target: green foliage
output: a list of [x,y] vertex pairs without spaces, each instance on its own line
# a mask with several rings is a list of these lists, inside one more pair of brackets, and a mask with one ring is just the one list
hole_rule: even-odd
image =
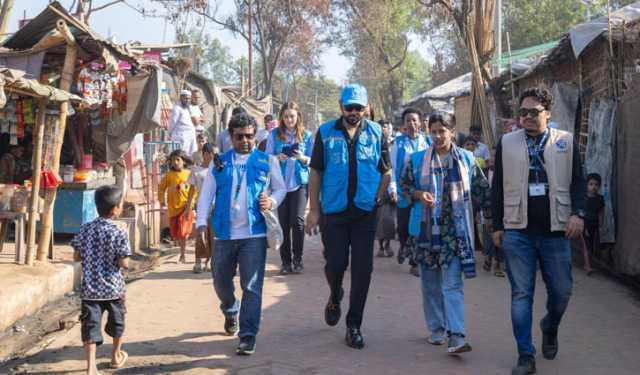
[[[519,49],[557,39],[567,32],[570,28],[586,20],[588,16],[593,17],[607,14],[607,0],[593,0],[590,7],[580,0],[520,0],[516,1],[504,1],[503,6],[505,29],[510,35],[512,49]],[[633,3],[635,0],[612,0],[611,4],[613,9]]]
[[229,48],[225,46],[216,38],[200,30],[192,29],[185,35],[182,35],[178,41],[194,44],[191,51],[191,57],[194,58],[194,70],[212,80],[216,85],[240,85],[240,70],[242,66],[246,70],[248,64],[245,57],[236,60],[230,55]]

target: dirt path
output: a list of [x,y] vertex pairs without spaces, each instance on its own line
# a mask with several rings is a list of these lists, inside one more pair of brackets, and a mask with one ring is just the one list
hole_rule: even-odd
[[[195,275],[190,272],[191,264],[179,265],[173,259],[128,288],[128,311],[125,349],[131,355],[127,368],[113,372],[107,368],[110,344],[99,348],[100,366],[103,373],[126,374],[382,374],[509,374],[516,357],[509,316],[509,290],[507,280],[490,276],[482,271],[478,278],[467,282],[466,289],[468,337],[475,350],[462,358],[445,355],[444,348],[427,345],[418,279],[410,275],[392,259],[377,259],[363,327],[367,347],[360,352],[344,346],[344,320],[334,329],[323,323],[323,310],[328,293],[322,270],[323,262],[317,238],[308,239],[305,257],[306,274],[282,277],[278,275],[279,256],[271,250],[265,283],[263,321],[255,356],[239,358],[233,353],[238,339],[222,335],[223,320],[208,274]],[[581,270],[576,270],[574,296],[560,333],[560,357],[552,363],[538,358],[538,374],[636,374],[640,343],[640,305],[628,290],[600,276],[587,278]],[[82,374],[84,365],[78,324],[44,351],[25,360],[0,369],[0,373],[36,374]],[[536,321],[541,317],[544,301],[543,284],[539,281],[535,317]],[[536,341],[540,343],[540,333],[535,330]]]

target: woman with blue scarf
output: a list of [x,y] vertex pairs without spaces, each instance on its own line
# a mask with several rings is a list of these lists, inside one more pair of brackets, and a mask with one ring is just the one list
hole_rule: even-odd
[[414,259],[420,266],[424,313],[427,326],[431,333],[428,342],[434,345],[443,345],[448,335],[448,354],[458,354],[471,351],[471,346],[465,341],[463,274],[468,278],[475,278],[474,232],[473,205],[482,208],[489,208],[489,185],[479,166],[475,162],[473,154],[455,145],[455,118],[447,114],[432,114],[429,119],[429,127],[434,144],[426,150],[414,153],[401,177],[402,192],[413,202],[409,228],[410,235],[415,239]]

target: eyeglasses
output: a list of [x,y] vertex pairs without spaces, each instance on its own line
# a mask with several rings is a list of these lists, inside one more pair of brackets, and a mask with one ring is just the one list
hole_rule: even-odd
[[255,134],[234,134],[233,136],[234,140],[239,141],[241,141],[245,139],[249,140],[253,140],[255,138]]
[[532,118],[536,118],[540,115],[539,114],[545,111],[544,109],[532,108],[520,108],[519,111],[519,116],[521,117],[525,117],[529,116]]
[[344,106],[344,107],[345,112],[351,112],[355,111],[359,112],[363,112],[365,108],[364,106],[356,104],[352,104],[354,105],[348,105]]

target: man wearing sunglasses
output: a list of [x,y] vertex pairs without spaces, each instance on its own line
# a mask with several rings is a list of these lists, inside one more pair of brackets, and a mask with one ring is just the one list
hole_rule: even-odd
[[[267,242],[266,237],[266,223],[261,211],[274,209],[281,203],[286,194],[286,189],[278,161],[256,148],[256,138],[257,124],[254,118],[246,113],[238,113],[231,118],[228,129],[233,148],[223,154],[214,162],[205,178],[198,202],[196,222],[200,236],[207,236],[207,222],[210,218],[215,238],[212,272],[214,276],[214,288],[221,303],[220,307],[225,317],[224,331],[229,335],[233,335],[237,332],[240,339],[236,350],[238,355],[249,355],[255,352],[257,335],[261,318],[262,289],[265,270]],[[242,293],[241,303],[235,298],[233,278],[238,266]],[[210,210],[214,203],[213,215],[209,216]]]
[[585,186],[578,147],[574,145],[572,133],[549,127],[551,96],[545,89],[528,89],[521,95],[519,113],[521,129],[505,135],[498,144],[496,150],[494,177],[492,187],[494,243],[504,251],[512,293],[511,304],[512,325],[519,354],[518,362],[511,374],[516,375],[532,374],[536,372],[535,361],[535,349],[532,338],[533,304],[536,275],[538,265],[547,289],[547,313],[541,321],[543,358],[553,360],[558,353],[558,330],[561,319],[567,307],[572,291],[571,256],[570,239],[582,234],[583,227]]
[[379,125],[364,118],[368,107],[368,96],[365,87],[351,83],[343,88],[340,100],[342,116],[321,126],[317,134],[311,159],[311,170],[309,186],[310,209],[306,222],[307,234],[316,234],[321,215],[323,215],[322,238],[326,262],[325,273],[330,289],[330,297],[325,309],[325,322],[332,327],[339,323],[341,312],[340,304],[344,294],[342,286],[343,278],[349,262],[349,252],[351,256],[351,286],[349,300],[349,310],[346,317],[347,334],[345,339],[348,346],[358,349],[364,348],[364,341],[360,330],[373,267],[373,250],[377,223],[376,210],[391,177],[388,148]]

